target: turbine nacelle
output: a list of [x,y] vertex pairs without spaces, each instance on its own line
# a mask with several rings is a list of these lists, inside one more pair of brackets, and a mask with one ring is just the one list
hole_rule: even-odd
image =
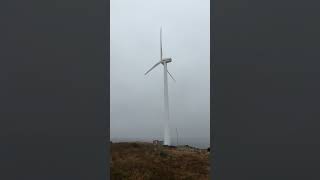
[[172,58],[163,58],[161,61],[162,64],[172,62]]

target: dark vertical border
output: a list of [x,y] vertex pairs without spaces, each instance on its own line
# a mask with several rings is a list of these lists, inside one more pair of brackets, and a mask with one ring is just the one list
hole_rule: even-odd
[[210,1],[210,152],[210,179],[213,179],[213,175],[215,172],[215,119],[214,112],[215,107],[214,98],[214,87],[215,89],[214,82],[214,67],[215,63],[214,58],[214,13],[215,1]]
[[106,175],[107,179],[110,179],[110,174],[111,176],[110,169],[110,159],[111,155],[110,148],[110,0],[104,0],[104,1],[106,4],[106,22],[106,62],[107,66],[106,68],[107,86],[106,91],[107,89],[107,107],[106,112],[107,110],[106,133]]
[[104,180],[109,179],[109,95],[109,18],[110,14],[109,1],[105,0],[34,0],[30,1],[20,0],[1,0],[0,5],[0,123],[0,179],[7,180]]
[[[212,172],[212,179],[221,180],[243,179],[248,180],[267,180],[320,179],[319,171],[320,153],[320,113],[319,109],[320,95],[319,91],[320,87],[320,48],[319,44],[320,40],[320,5],[319,1],[308,0],[304,1],[290,0],[214,0],[214,6],[211,10],[211,28],[211,48],[214,48],[214,55],[211,54],[211,123],[211,146],[214,150]],[[212,60],[215,65],[213,70]]]

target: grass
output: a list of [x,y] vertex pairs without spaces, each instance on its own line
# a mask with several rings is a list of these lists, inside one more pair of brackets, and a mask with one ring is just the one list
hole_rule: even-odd
[[209,155],[206,153],[191,152],[187,151],[182,151],[165,147],[155,149],[155,145],[148,143],[111,143],[111,150],[112,157],[111,164],[111,180],[120,180],[124,179],[129,180],[163,180],[161,179],[170,180],[200,180],[209,179]]

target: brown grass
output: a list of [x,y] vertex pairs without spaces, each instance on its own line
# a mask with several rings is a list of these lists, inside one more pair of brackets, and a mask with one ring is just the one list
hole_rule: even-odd
[[129,180],[163,180],[161,179],[170,180],[202,180],[209,179],[209,158],[207,153],[203,153],[183,151],[163,147],[156,149],[152,144],[146,143],[113,143],[111,146],[112,161],[111,159],[111,180],[120,180],[124,179]]

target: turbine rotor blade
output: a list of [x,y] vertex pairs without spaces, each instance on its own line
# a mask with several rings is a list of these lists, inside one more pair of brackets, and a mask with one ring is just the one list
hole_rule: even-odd
[[163,56],[162,47],[162,27],[160,27],[160,59],[161,61]]
[[158,65],[162,62],[160,61],[157,63],[144,74],[146,75],[148,73]]
[[173,77],[168,70],[167,71],[170,76],[174,81],[175,83],[176,81]]

